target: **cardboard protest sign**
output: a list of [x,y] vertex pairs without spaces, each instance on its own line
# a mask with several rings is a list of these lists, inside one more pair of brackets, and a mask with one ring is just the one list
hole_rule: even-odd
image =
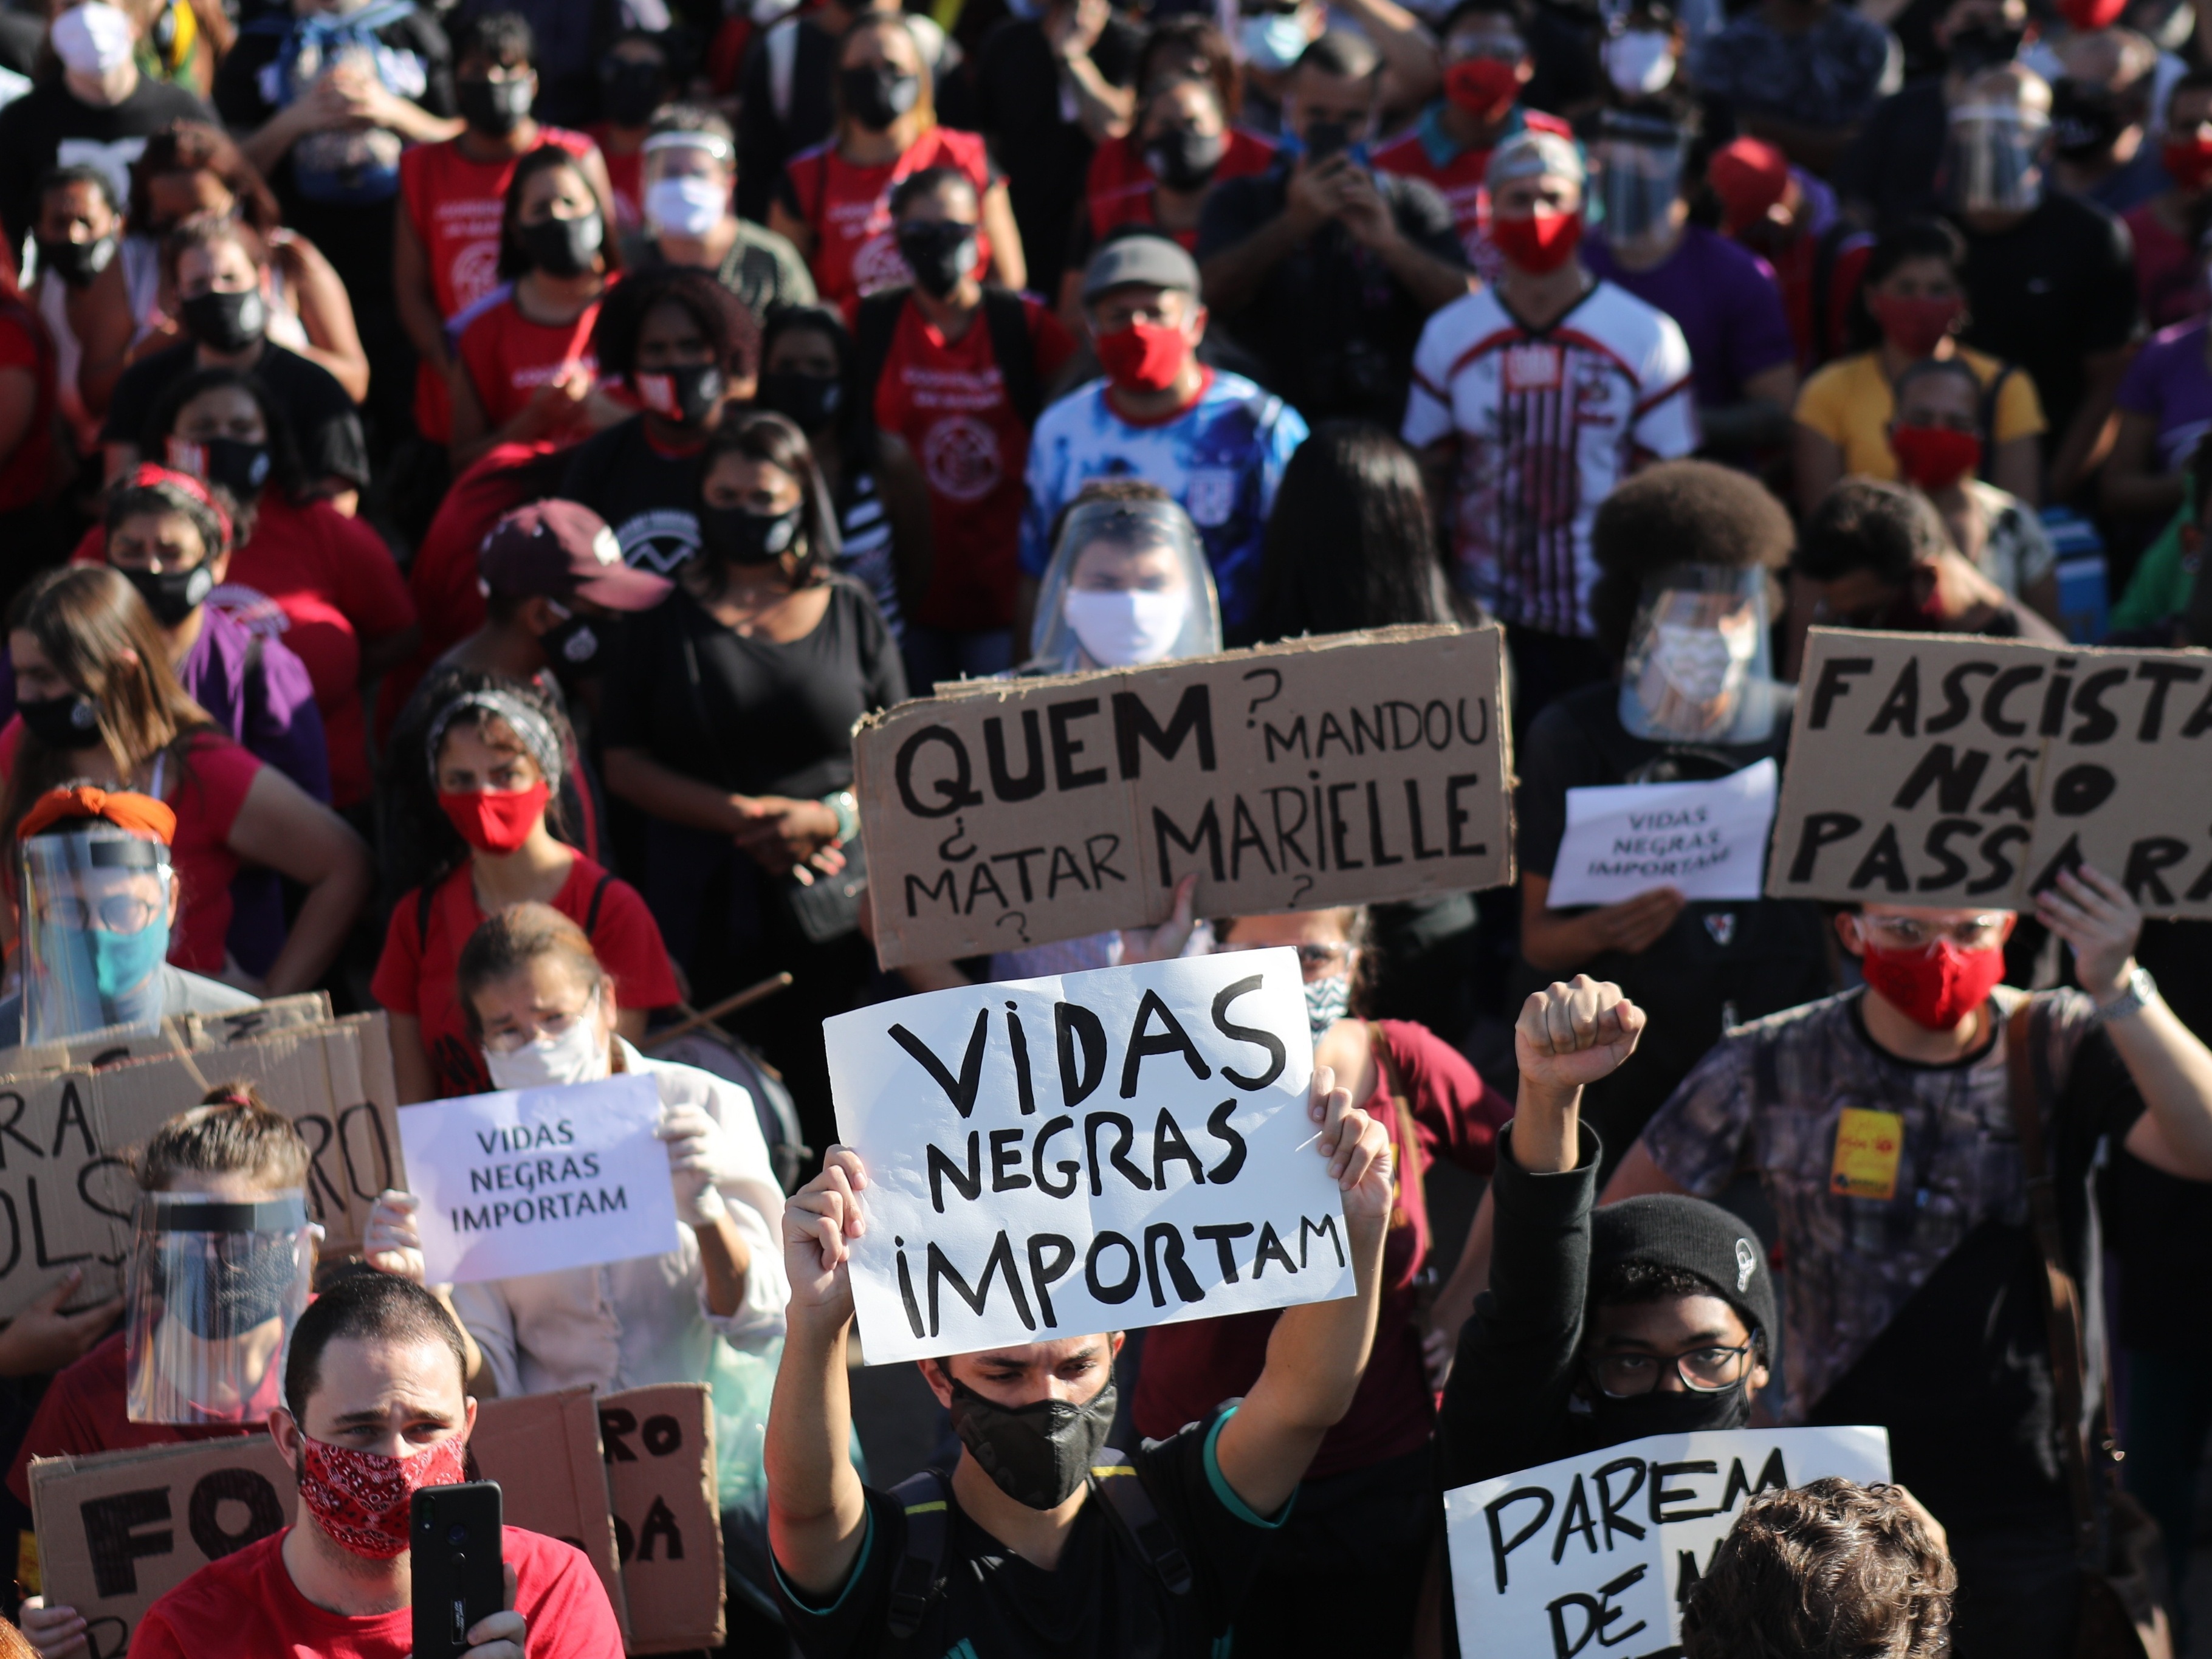
[[1511,768],[1499,629],[1401,628],[1335,635],[1139,669],[975,683],[867,718],[855,732],[854,755],[878,956],[884,967],[976,954],[1163,921],[1179,878],[1195,871],[1199,915],[1249,915],[1404,898],[1504,884],[1513,878],[1509,785]]
[[469,1282],[555,1271],[665,1253],[680,1244],[665,1148],[655,1137],[661,1102],[651,1078],[626,1073],[595,1082],[480,1095],[408,1106],[398,1112],[400,1133],[422,1205],[416,1218],[429,1282]]
[[1273,948],[947,990],[856,1010],[824,1024],[841,1140],[858,1151],[868,1172],[867,1231],[855,1243],[850,1277],[866,1360],[874,1364],[1331,1299],[1353,1293],[1338,1190],[1316,1152],[1306,1109],[1312,1047],[1297,953]]
[[139,1620],[153,1602],[207,1564],[272,1534],[290,1523],[298,1502],[294,1478],[265,1432],[246,1437],[149,1449],[33,1461],[29,1478],[43,1591],[50,1605],[74,1606],[88,1622],[87,1642],[93,1659],[113,1659],[125,1651]]
[[84,1034],[64,1042],[0,1049],[0,1079],[69,1069],[98,1069],[128,1060],[162,1056],[180,1050],[195,1053],[252,1041],[278,1031],[331,1021],[332,1014],[327,993],[315,992],[276,999],[222,1013],[194,1012],[165,1017],[157,1030],[148,1033],[119,1027]]
[[1613,903],[1661,888],[1673,888],[1692,901],[1759,898],[1767,837],[1776,807],[1778,769],[1771,757],[1724,777],[1707,781],[1577,787],[1566,791],[1566,828],[1553,866],[1547,902],[1553,906]]
[[562,1539],[583,1551],[608,1593],[628,1642],[631,1628],[616,1543],[616,1527],[600,1455],[598,1398],[587,1386],[548,1393],[482,1401],[470,1445],[480,1476],[501,1485],[504,1522]]
[[2063,869],[2086,860],[2118,879],[2150,915],[2212,918],[2212,654],[2201,651],[2097,650],[1954,636],[1814,629],[1809,637],[1766,881],[1769,896],[2021,909]]
[[300,1127],[309,1148],[308,1212],[327,1230],[322,1249],[326,1257],[358,1250],[368,1213],[380,1190],[404,1183],[386,1017],[380,1012],[285,1030],[215,1051],[130,1060],[103,1068],[0,1079],[0,1318],[14,1316],[75,1266],[86,1272],[76,1305],[90,1305],[120,1291],[137,1192],[125,1157],[167,1118],[198,1103],[211,1083],[246,1080]]
[[1468,1659],[1562,1659],[1604,1653],[1643,1659],[1675,1649],[1682,1595],[1706,1568],[1747,1498],[1770,1487],[1796,1487],[1832,1475],[1868,1486],[1889,1480],[1888,1436],[1881,1428],[1839,1427],[1701,1432],[1651,1437],[1448,1492],[1444,1495],[1449,1551],[1462,1653]]
[[724,1643],[726,1585],[716,1490],[716,1452],[708,1390],[704,1383],[672,1383],[621,1391],[599,1398],[599,1435],[614,1514],[613,1525],[630,1613],[628,1651],[641,1655],[718,1648]]

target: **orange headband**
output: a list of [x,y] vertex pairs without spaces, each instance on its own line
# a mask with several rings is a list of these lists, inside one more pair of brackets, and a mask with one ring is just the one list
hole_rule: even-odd
[[131,834],[153,838],[165,846],[171,844],[178,823],[173,809],[155,798],[134,792],[108,792],[92,785],[55,789],[41,796],[26,812],[16,832],[19,840],[27,839],[55,823],[70,818],[85,817],[104,820]]

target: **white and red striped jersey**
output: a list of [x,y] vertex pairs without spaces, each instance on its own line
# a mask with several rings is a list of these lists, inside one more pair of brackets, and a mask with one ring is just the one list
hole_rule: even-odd
[[1587,602],[1597,573],[1589,544],[1596,506],[1644,460],[1685,456],[1699,442],[1687,345],[1677,325],[1666,314],[1602,279],[1577,305],[1546,330],[1522,325],[1487,287],[1448,306],[1430,318],[1418,347],[1402,435],[1418,449],[1455,435],[1459,451],[1452,524],[1461,582],[1503,620],[1547,633],[1587,637],[1594,632]]

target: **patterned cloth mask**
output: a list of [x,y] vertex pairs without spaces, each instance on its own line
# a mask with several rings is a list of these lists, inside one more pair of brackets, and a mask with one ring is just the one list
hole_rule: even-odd
[[411,1493],[419,1488],[459,1484],[465,1480],[465,1443],[459,1437],[440,1441],[410,1457],[401,1458],[329,1444],[303,1435],[299,1486],[301,1499],[325,1533],[350,1552],[374,1560],[392,1560],[409,1549]]

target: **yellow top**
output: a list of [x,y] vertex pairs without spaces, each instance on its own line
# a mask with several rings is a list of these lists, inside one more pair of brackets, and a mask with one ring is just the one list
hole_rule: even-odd
[[[1833,362],[1816,372],[1800,390],[1794,419],[1835,443],[1842,450],[1847,473],[1895,482],[1899,475],[1885,434],[1894,408],[1892,389],[1882,372],[1878,351],[1869,351]],[[1994,416],[1994,443],[2044,433],[2047,425],[2032,376],[2015,368],[1998,392]],[[1958,354],[1987,390],[2002,366],[1998,360],[1960,346]]]

